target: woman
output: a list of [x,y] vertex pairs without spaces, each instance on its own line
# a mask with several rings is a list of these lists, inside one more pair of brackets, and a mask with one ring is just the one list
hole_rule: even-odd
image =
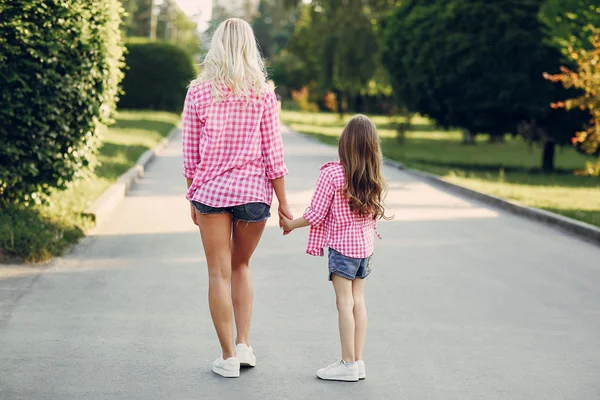
[[[213,372],[225,377],[239,377],[240,365],[255,366],[256,360],[249,342],[249,329],[252,311],[253,291],[248,262],[260,240],[269,214],[274,190],[279,202],[279,212],[292,218],[286,199],[284,177],[288,173],[284,161],[276,95],[266,80],[266,73],[251,26],[241,19],[230,19],[220,24],[215,33],[200,76],[191,83],[185,100],[183,120],[183,142],[184,172],[188,187],[187,198],[190,202],[192,220],[199,228],[208,266],[209,284],[209,308],[222,350],[222,356],[213,363]],[[236,325],[237,335],[234,347],[233,332],[233,317]]]

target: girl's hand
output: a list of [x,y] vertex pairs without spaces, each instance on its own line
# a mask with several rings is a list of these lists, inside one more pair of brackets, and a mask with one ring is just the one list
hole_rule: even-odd
[[286,235],[290,233],[294,228],[292,226],[292,220],[290,219],[284,214],[280,211],[279,214],[280,219],[279,224],[280,222],[280,226],[284,231],[284,235]]
[[191,211],[191,217],[193,222],[197,227],[198,225],[196,213],[196,210],[192,203],[190,201]]
[[287,229],[283,227],[282,223],[282,219],[281,216],[287,217],[285,218],[292,221],[293,217],[292,213],[287,204],[279,204],[278,211],[278,213],[280,217],[280,227],[284,230],[283,234],[286,235],[290,233],[292,229]]

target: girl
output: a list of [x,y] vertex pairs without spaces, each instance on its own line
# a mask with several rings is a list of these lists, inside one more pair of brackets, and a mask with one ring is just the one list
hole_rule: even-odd
[[[291,217],[287,204],[284,181],[287,171],[284,161],[276,95],[266,80],[266,73],[252,29],[248,23],[239,19],[228,19],[219,25],[214,34],[209,51],[204,61],[202,74],[191,83],[185,100],[183,116],[183,169],[188,188],[186,199],[190,201],[191,219],[199,228],[208,268],[208,290],[209,306],[214,326],[221,346],[222,354],[213,364],[212,371],[224,377],[239,377],[241,366],[256,366],[256,358],[249,343],[249,332],[253,301],[253,290],[249,267],[250,259],[260,240],[269,214],[274,190],[279,202],[279,213]],[[234,345],[233,330],[234,319],[237,335]]]
[[340,161],[327,163],[322,168],[310,206],[301,218],[290,220],[284,213],[280,213],[280,224],[285,233],[310,225],[307,254],[323,256],[323,247],[328,247],[329,280],[333,282],[339,318],[339,327],[341,343],[341,360],[317,371],[317,377],[328,380],[355,381],[366,377],[363,349],[367,325],[367,313],[364,300],[365,279],[371,271],[370,262],[373,253],[377,219],[385,218],[383,202],[386,184],[381,172],[382,158],[380,144],[375,125],[369,118],[363,115],[356,115],[348,122],[339,139],[338,152]]

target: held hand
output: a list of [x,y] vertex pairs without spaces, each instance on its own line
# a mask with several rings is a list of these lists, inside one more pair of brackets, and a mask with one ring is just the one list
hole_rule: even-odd
[[292,225],[292,220],[291,220],[285,215],[281,212],[279,212],[280,222],[280,226],[284,231],[284,235],[288,234],[294,229]]
[[278,213],[280,217],[279,226],[284,230],[283,234],[286,235],[290,233],[292,229],[286,229],[282,224],[282,216],[286,218],[289,222],[290,221],[294,218],[293,217],[292,213],[287,204],[279,204],[278,211]]
[[196,213],[196,210],[192,203],[190,201],[191,211],[191,217],[193,222],[197,227],[198,225]]

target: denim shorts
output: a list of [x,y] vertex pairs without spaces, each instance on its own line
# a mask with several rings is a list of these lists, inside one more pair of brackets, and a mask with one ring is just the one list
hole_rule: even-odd
[[225,207],[213,207],[194,201],[191,202],[200,214],[219,214],[230,213],[235,220],[247,222],[260,222],[269,218],[270,216],[270,206],[264,203],[249,203],[235,206]]
[[356,278],[364,279],[371,273],[371,267],[370,265],[372,256],[365,258],[356,258],[348,257],[329,247],[328,259],[329,275],[329,280],[332,281],[332,275],[335,274],[350,280],[354,280]]

